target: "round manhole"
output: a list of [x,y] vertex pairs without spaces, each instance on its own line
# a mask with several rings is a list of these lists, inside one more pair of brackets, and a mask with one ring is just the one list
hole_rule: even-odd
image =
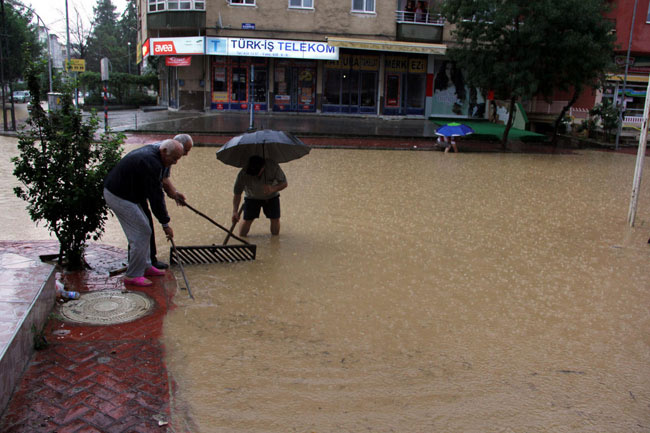
[[151,309],[153,305],[153,301],[147,296],[141,293],[136,292],[106,291],[83,293],[79,299],[75,301],[70,301],[61,305],[59,311],[65,320],[75,322],[91,324],[106,325],[129,322],[137,319],[147,314]]

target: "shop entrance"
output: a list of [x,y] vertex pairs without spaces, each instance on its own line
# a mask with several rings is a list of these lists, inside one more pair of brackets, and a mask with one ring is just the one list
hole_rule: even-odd
[[316,111],[316,64],[313,62],[278,62],[275,67],[274,82],[274,100],[273,111],[312,112]]
[[328,112],[370,114],[377,114],[377,86],[379,57],[375,55],[366,55],[354,56],[345,54],[340,56],[340,61],[328,61],[326,65],[325,74],[322,112]]
[[423,115],[426,86],[426,59],[418,57],[394,56],[387,56],[385,63],[386,74],[385,77],[385,98],[383,114],[390,115]]
[[253,79],[253,102],[255,111],[266,111],[268,106],[267,95],[268,72],[265,58],[260,60],[236,57],[216,60],[212,62],[212,85],[211,108],[219,110],[250,110],[251,74]]
[[178,94],[179,96],[178,86],[179,84],[177,78],[177,67],[168,67],[168,81],[169,108],[179,108],[179,101]]

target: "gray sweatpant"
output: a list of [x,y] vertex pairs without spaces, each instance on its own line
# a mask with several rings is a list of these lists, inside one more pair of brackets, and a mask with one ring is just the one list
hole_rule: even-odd
[[150,256],[150,244],[151,230],[148,219],[140,205],[121,198],[104,189],[104,197],[106,202],[118,219],[128,240],[129,250],[129,258],[128,267],[125,275],[128,278],[132,278],[144,276],[145,270],[152,266]]

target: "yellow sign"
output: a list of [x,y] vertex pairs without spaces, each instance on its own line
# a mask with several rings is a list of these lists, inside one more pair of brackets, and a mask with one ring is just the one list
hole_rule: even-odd
[[83,59],[70,59],[68,63],[66,63],[67,68],[65,68],[69,71],[76,72],[85,72],[85,60]]

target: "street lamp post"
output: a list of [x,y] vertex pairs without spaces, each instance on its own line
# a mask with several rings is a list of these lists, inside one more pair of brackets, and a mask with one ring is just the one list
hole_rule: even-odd
[[130,50],[131,42],[127,42],[127,53],[128,69],[128,73],[131,74],[130,59]]

